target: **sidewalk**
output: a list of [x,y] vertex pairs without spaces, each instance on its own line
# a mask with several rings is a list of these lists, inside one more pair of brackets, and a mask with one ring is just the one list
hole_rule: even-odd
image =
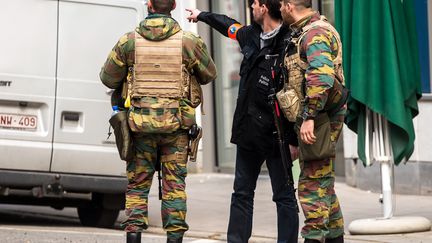
[[[189,174],[187,181],[188,205],[187,219],[190,229],[186,236],[197,238],[205,238],[226,241],[226,232],[229,215],[230,200],[234,175],[222,174]],[[432,232],[397,235],[353,236],[349,234],[347,228],[350,222],[357,219],[372,218],[380,217],[382,214],[379,202],[379,194],[371,193],[353,188],[342,182],[336,182],[336,192],[340,201],[345,220],[346,242],[353,243],[378,242],[417,243],[432,243]],[[277,233],[276,224],[276,208],[271,199],[272,195],[269,178],[264,175],[258,179],[255,201],[253,235],[251,242],[275,242]],[[432,221],[432,197],[420,196],[396,195],[396,204],[395,216],[423,216]],[[164,234],[161,229],[160,206],[157,195],[157,180],[155,177],[153,184],[149,201],[150,232]],[[304,220],[303,213],[299,213],[301,225]],[[123,211],[120,220],[124,218]]]

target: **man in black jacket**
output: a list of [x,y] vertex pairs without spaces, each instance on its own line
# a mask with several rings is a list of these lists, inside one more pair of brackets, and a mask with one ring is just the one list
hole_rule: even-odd
[[[190,13],[189,20],[194,22],[201,21],[206,23],[227,37],[238,41],[244,56],[240,69],[240,84],[237,104],[234,117],[231,142],[237,145],[237,150],[234,185],[234,191],[232,195],[230,216],[227,239],[229,243],[247,243],[252,231],[253,203],[257,179],[264,161],[266,161],[270,176],[273,193],[273,201],[277,204],[278,242],[285,243],[297,242],[298,236],[298,212],[293,185],[287,182],[275,131],[276,131],[272,108],[269,102],[272,87],[281,87],[282,81],[280,77],[280,65],[283,58],[284,42],[289,36],[288,27],[282,25],[282,19],[279,0],[254,0],[252,5],[254,24],[247,26],[243,26],[237,21],[226,16],[207,12],[202,12],[197,9],[187,9]],[[291,157],[296,156],[297,139],[292,124],[284,119],[285,137],[290,146]],[[273,82],[271,71],[273,65],[277,73],[275,82]]]

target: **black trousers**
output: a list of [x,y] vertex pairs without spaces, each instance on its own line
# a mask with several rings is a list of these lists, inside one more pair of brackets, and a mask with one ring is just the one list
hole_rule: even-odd
[[247,243],[251,235],[252,231],[253,211],[254,197],[257,179],[260,173],[261,167],[265,160],[270,175],[273,194],[273,200],[276,204],[277,210],[278,243],[293,243],[298,242],[298,236],[299,220],[294,188],[287,185],[280,153],[276,145],[273,150],[266,154],[258,151],[245,150],[238,146],[237,151],[235,172],[234,189],[231,200],[230,215],[227,238],[229,243]]

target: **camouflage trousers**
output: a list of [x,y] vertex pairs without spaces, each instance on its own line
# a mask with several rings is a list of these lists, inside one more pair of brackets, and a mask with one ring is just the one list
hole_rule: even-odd
[[148,227],[149,223],[148,218],[148,197],[150,189],[155,172],[155,164],[157,160],[157,156],[160,156],[162,179],[162,197],[161,212],[163,227],[167,234],[168,238],[181,238],[188,227],[185,221],[186,215],[186,206],[185,179],[187,175],[187,161],[188,137],[186,130],[182,130],[172,134],[145,134],[145,136],[135,136],[134,140],[136,148],[136,160],[127,163],[127,171],[128,185],[126,193],[126,215],[129,217],[122,223],[122,227],[128,232],[141,232]]
[[[316,161],[300,161],[301,170],[298,187],[298,193],[299,199],[305,218],[305,225],[302,229],[301,234],[303,238],[319,240],[320,242],[324,242],[324,239],[329,239],[336,238],[344,234],[344,223],[342,214],[338,199],[335,193],[334,186],[335,179],[334,164],[334,157]],[[331,126],[331,137],[332,141],[337,142],[343,126],[344,118],[346,111],[346,106],[330,118]]]

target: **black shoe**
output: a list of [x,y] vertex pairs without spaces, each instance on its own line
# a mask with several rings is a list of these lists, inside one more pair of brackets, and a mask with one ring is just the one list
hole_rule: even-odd
[[304,243],[320,243],[320,241],[319,240],[311,239],[306,239],[305,238]]
[[336,238],[330,239],[326,239],[326,241],[324,242],[329,243],[344,243],[344,236],[342,235]]
[[182,239],[184,238],[167,238],[167,243],[182,243]]
[[127,243],[141,243],[141,232],[127,232]]

